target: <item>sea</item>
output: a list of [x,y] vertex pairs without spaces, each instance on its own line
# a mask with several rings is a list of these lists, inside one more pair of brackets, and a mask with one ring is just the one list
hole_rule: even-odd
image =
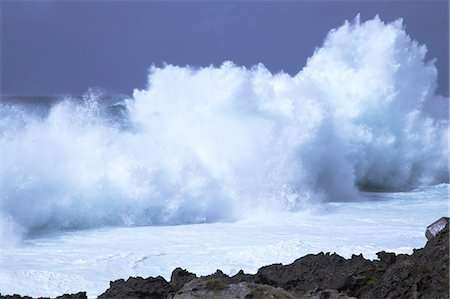
[[361,23],[358,17],[332,30],[296,75],[270,72],[262,63],[249,68],[227,61],[218,66],[193,67],[168,64],[150,67],[147,86],[133,91],[131,95],[113,94],[99,88],[88,88],[83,95],[33,96],[2,95],[0,103],[0,254],[0,293],[55,297],[63,293],[86,291],[91,299],[107,290],[110,281],[131,276],[162,276],[168,280],[174,268],[181,267],[202,276],[220,269],[231,276],[241,270],[254,274],[260,266],[275,263],[290,263],[303,255],[324,252],[337,253],[347,258],[356,253],[373,260],[379,251],[410,253],[426,244],[425,228],[439,218],[449,215],[449,130],[448,126],[449,98],[435,93],[438,73],[433,60],[428,59],[427,48],[409,37],[401,20],[386,24],[377,17]]

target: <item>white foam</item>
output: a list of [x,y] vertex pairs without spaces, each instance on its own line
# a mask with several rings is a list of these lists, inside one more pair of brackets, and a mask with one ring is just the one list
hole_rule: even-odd
[[124,103],[126,112],[120,121],[112,120],[95,93],[87,94],[82,105],[71,99],[53,106],[48,115],[39,117],[24,113],[13,114],[11,107],[2,106],[2,198],[1,215],[21,231],[29,232],[119,225],[124,226],[210,222],[242,220],[259,210],[272,211],[298,210],[328,200],[355,200],[359,188],[395,190],[448,182],[448,119],[444,111],[448,111],[448,99],[435,95],[437,72],[433,61],[425,61],[426,47],[415,42],[405,33],[401,19],[387,25],[377,17],[361,24],[359,18],[329,32],[322,47],[318,48],[302,70],[295,77],[282,73],[272,74],[261,64],[249,69],[226,62],[219,67],[194,68],[169,65],[151,68],[146,89],[134,91],[133,96]]

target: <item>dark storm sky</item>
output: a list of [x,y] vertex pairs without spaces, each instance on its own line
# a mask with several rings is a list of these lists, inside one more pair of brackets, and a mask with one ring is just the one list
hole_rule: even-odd
[[345,19],[353,19],[359,12],[363,21],[378,15],[385,21],[391,21],[399,17],[404,17],[407,33],[421,43],[425,43],[429,50],[429,57],[436,57],[439,74],[439,93],[448,95],[449,61],[448,1],[348,1],[307,1],[255,2],[182,1],[168,2],[133,1],[1,1],[1,95],[32,95],[81,94],[89,87],[100,87],[110,92],[131,94],[133,88],[145,88],[148,68],[152,63],[160,66],[163,61],[172,64],[202,66],[213,64],[219,65],[225,60],[231,60],[238,64],[250,66],[262,61],[272,72],[283,70],[295,75],[305,64],[306,60],[322,42],[329,30],[342,24]]

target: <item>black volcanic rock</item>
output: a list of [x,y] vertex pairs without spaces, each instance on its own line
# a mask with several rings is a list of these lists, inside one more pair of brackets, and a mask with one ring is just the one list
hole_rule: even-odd
[[[80,292],[76,294],[64,294],[55,298],[56,299],[87,299],[87,297],[86,292]],[[4,295],[0,294],[0,299],[33,299],[32,297],[26,296],[21,296],[17,294],[11,295]],[[51,299],[48,297],[38,297],[40,298],[35,298],[38,299]]]
[[87,299],[87,297],[86,292],[80,292],[76,294],[65,294],[61,296],[56,297],[56,299]]
[[423,249],[415,250],[411,256],[404,257],[399,261],[391,265],[386,271],[379,281],[375,282],[372,288],[371,288],[360,298],[402,298],[449,299],[449,229],[448,224],[438,235],[430,240]]
[[355,297],[351,297],[344,293],[336,290],[330,289],[327,289],[323,290],[309,291],[301,297],[299,298],[308,299],[356,299]]
[[254,275],[246,274],[242,271],[244,270],[240,270],[237,274],[231,277],[230,278],[231,282],[235,283],[240,282],[255,282]]
[[245,299],[255,298],[262,299],[292,299],[296,297],[281,288],[277,288],[267,285],[243,282],[227,284],[216,278],[209,278],[207,279],[196,279],[186,284],[182,289],[172,296],[168,297],[171,299],[195,299],[199,298],[210,299],[222,298]]
[[184,285],[197,277],[196,275],[186,270],[180,268],[176,268],[172,273],[171,275],[171,279],[170,284],[172,288],[175,292],[181,289]]
[[133,299],[160,299],[167,298],[172,289],[168,282],[163,278],[164,277],[159,276],[155,278],[151,277],[146,279],[139,277],[134,278],[130,278],[127,280],[120,279],[110,283],[110,288],[104,293],[97,298],[102,299],[120,299],[124,298]]
[[297,260],[289,265],[283,266],[279,264],[263,267],[259,269],[256,275],[256,282],[283,288],[290,291],[295,291],[305,293],[311,290],[318,290],[333,289],[346,292],[350,295],[358,295],[366,284],[366,277],[376,272],[376,266],[370,261],[363,258],[362,255],[358,256],[354,255],[348,260],[336,254],[328,254],[320,253],[316,255],[308,255]]

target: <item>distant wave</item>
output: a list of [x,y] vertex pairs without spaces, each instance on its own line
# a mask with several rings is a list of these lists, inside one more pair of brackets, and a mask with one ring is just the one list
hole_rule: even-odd
[[301,71],[293,77],[285,73],[271,74],[261,63],[250,69],[227,62],[218,67],[195,68],[170,65],[151,68],[146,89],[134,91],[133,96],[126,99],[109,98],[90,89],[82,99],[65,98],[36,113],[26,105],[2,103],[0,123],[2,150],[1,221],[5,232],[28,232],[96,227],[107,225],[144,225],[231,221],[257,209],[277,210],[298,209],[324,200],[353,200],[360,190],[407,190],[423,186],[448,182],[448,99],[435,94],[437,74],[434,60],[425,61],[426,47],[415,42],[405,33],[401,19],[385,25],[378,17],[363,23],[358,18],[332,30]]

